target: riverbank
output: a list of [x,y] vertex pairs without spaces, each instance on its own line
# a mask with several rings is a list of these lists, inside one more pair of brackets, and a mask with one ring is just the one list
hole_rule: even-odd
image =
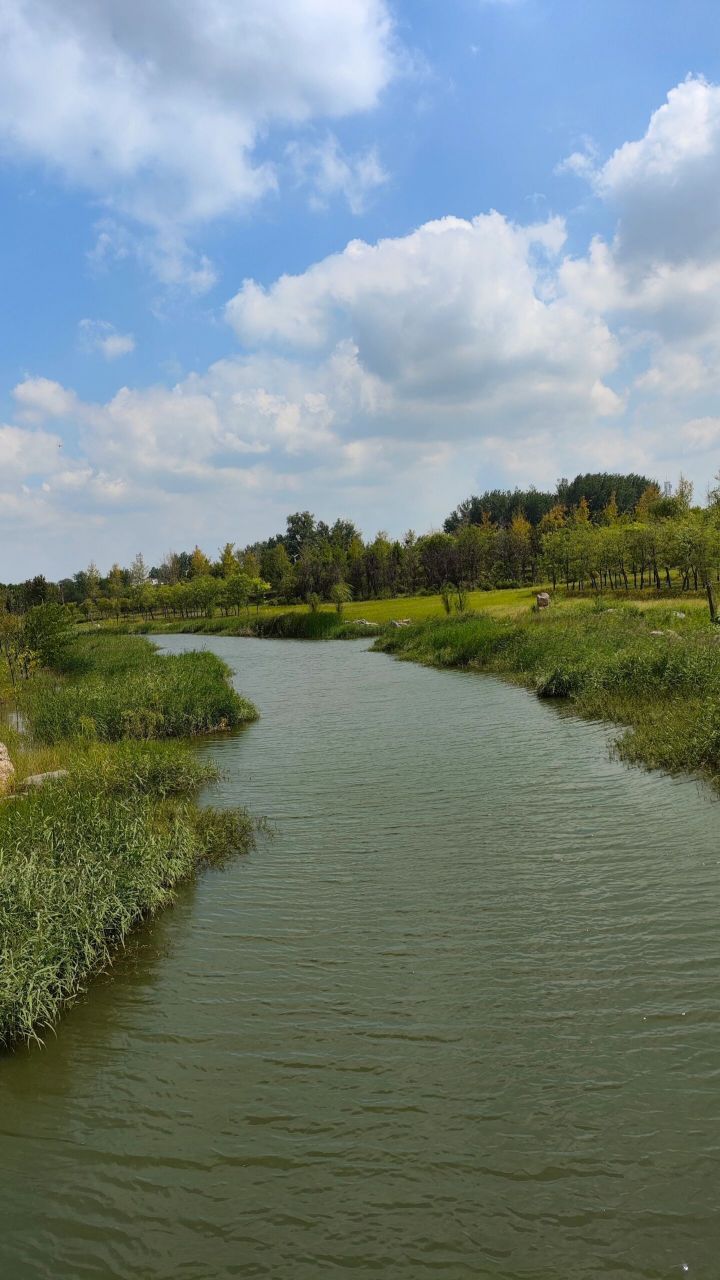
[[686,611],[681,608],[645,608],[629,606],[549,610],[504,620],[481,614],[454,617],[386,631],[375,642],[374,648],[399,658],[438,667],[483,671],[497,674],[534,690],[540,698],[565,699],[573,711],[586,718],[614,722],[626,727],[616,746],[621,758],[653,768],[701,773],[720,785],[720,634],[699,610]]
[[[39,671],[23,682],[18,697],[22,736],[7,723],[0,731],[15,769],[8,796],[0,800],[0,1046],[40,1037],[97,972],[107,966],[133,926],[172,901],[175,888],[203,868],[252,847],[254,826],[246,811],[199,807],[198,791],[216,779],[218,771],[197,761],[184,739],[209,730],[236,727],[257,717],[256,709],[232,689],[227,666],[208,652],[162,657],[147,641],[120,637],[81,637],[63,661],[63,671]],[[23,784],[28,776],[61,768],[68,776],[25,790]]]

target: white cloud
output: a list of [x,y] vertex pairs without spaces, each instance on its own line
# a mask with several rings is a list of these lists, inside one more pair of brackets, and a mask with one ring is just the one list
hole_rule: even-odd
[[10,480],[25,479],[34,475],[46,475],[53,472],[58,466],[58,454],[61,448],[61,442],[58,436],[49,434],[44,431],[27,429],[11,425],[0,425],[0,474],[5,484]]
[[[29,377],[14,390],[20,419],[30,425],[69,419],[79,442],[62,467],[34,470],[21,481],[33,492],[46,483],[43,501],[60,513],[81,508],[112,530],[108,511],[132,511],[133,553],[139,530],[148,529],[150,555],[160,526],[164,542],[240,540],[270,533],[282,523],[284,511],[301,503],[329,516],[343,510],[372,529],[379,523],[435,524],[469,490],[493,481],[548,484],[575,469],[633,469],[662,477],[679,471],[684,451],[697,459],[697,481],[716,469],[720,367],[720,141],[716,126],[718,88],[692,79],[671,92],[641,138],[621,146],[605,164],[591,156],[592,187],[618,216],[615,236],[593,239],[586,253],[568,258],[564,222],[556,217],[521,226],[494,212],[469,220],[449,216],[373,244],[357,240],[301,272],[264,285],[246,279],[225,310],[243,351],[171,387],[122,388],[104,404],[91,404],[49,378]],[[111,252],[135,252],[107,229]],[[18,437],[7,437],[6,455],[18,458]],[[317,183],[318,170],[308,159],[308,176]]]
[[257,148],[272,126],[297,127],[313,120],[338,118],[373,108],[396,68],[392,27],[385,0],[205,0],[103,0],[2,0],[0,7],[0,140],[7,155],[40,163],[103,200],[114,212],[151,228],[159,238],[153,252],[176,278],[189,263],[181,229],[246,207],[277,186],[276,168]]
[[666,102],[653,113],[644,137],[621,145],[594,177],[597,191],[617,209],[620,218],[615,250],[620,259],[646,264],[658,259],[668,263],[679,263],[711,253],[714,257],[720,253],[720,87],[699,78],[689,78],[669,92]]
[[297,276],[283,276],[268,290],[249,280],[227,306],[228,318],[246,347],[273,348],[299,358],[327,356],[340,350],[351,353],[356,369],[386,419],[382,429],[392,432],[394,419],[402,420],[401,430],[438,430],[437,409],[444,409],[443,430],[451,435],[480,428],[490,417],[511,430],[514,419],[550,412],[562,415],[581,412],[590,417],[617,411],[620,402],[604,381],[617,362],[616,346],[606,325],[572,303],[556,286],[556,268],[565,237],[563,224],[557,219],[521,228],[494,213],[469,221],[450,217],[426,224],[412,234],[371,245],[356,241]]
[[375,147],[350,157],[344,152],[335,136],[330,133],[321,143],[293,142],[288,145],[286,154],[297,181],[311,189],[310,202],[313,207],[324,208],[330,198],[340,194],[345,198],[352,212],[358,214],[362,212],[372,192],[387,181],[388,176],[383,169]]
[[85,319],[79,322],[81,347],[88,352],[98,352],[103,355],[105,359],[111,361],[130,353],[134,351],[136,343],[133,334],[120,334],[109,322],[101,320]]
[[[252,520],[235,539],[273,531],[257,521],[282,520],[282,507],[321,500],[376,522],[378,495],[389,497],[401,473],[414,500],[449,500],[466,484],[471,456],[504,456],[510,469],[514,439],[529,457],[528,438],[592,437],[604,419],[616,417],[622,402],[605,380],[618,359],[614,341],[604,324],[570,302],[556,283],[565,230],[557,219],[523,228],[493,214],[470,221],[450,218],[424,225],[410,235],[370,245],[356,242],[297,277],[283,277],[267,290],[247,282],[227,311],[250,350],[179,381],[174,387],[122,388],[105,403],[91,403],[49,379],[27,378],[13,392],[21,413],[32,422],[70,418],[78,443],[62,468],[40,477],[47,501],[109,520],[109,511],[133,511],[133,531],[143,512],[160,511],[187,531],[187,511],[201,512],[205,527],[222,518]],[[168,509],[171,494],[183,499]],[[158,531],[147,515],[151,538]]]
[[14,389],[13,395],[19,407],[20,414],[26,421],[37,422],[44,421],[48,419],[69,417],[77,411],[78,401],[74,392],[67,390],[58,382],[42,377],[28,377]]

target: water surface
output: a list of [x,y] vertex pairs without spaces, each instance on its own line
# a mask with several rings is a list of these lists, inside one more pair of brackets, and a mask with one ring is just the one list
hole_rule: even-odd
[[257,725],[203,747],[228,771],[219,802],[242,802],[273,820],[276,838],[182,893],[176,907],[142,930],[112,974],[97,981],[42,1051],[26,1049],[0,1061],[0,1275],[17,1280],[225,1280],[230,1277],[319,1278],[577,1280],[604,1277],[715,1277],[719,1274],[720,1030],[718,971],[720,892],[716,800],[695,783],[629,769],[608,757],[606,729],[580,723],[491,678],[428,670],[369,653],[365,642],[319,644],[174,636],[162,642],[174,651],[200,644],[224,655],[263,714]]

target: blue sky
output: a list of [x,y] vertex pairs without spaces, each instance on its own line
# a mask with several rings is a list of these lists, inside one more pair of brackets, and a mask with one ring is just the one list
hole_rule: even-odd
[[643,470],[662,479],[690,474],[699,497],[720,464],[720,207],[720,26],[716,5],[702,0],[524,0],[155,0],[0,0],[0,275],[3,299],[0,353],[0,579],[70,573],[93,557],[103,568],[142,549],[149,561],[198,541],[212,554],[227,539],[241,544],[281,528],[287,512],[308,507],[325,518],[353,517],[367,533],[436,527],[459,500],[490,485],[544,485],[584,469]]

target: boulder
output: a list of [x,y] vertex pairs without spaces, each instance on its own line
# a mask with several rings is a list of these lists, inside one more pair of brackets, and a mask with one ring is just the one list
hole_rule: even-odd
[[686,614],[684,611],[680,611],[676,610],[673,615],[674,616],[680,619],[686,618]]
[[536,604],[538,609],[544,609],[549,607],[551,602],[549,593],[545,592],[539,592],[536,596]]
[[4,795],[10,788],[14,779],[15,771],[14,765],[10,759],[8,751],[4,743],[0,742],[0,795]]
[[68,770],[64,769],[57,769],[59,770],[50,771],[27,776],[20,785],[24,789],[39,788],[50,782],[61,780],[68,776]]

